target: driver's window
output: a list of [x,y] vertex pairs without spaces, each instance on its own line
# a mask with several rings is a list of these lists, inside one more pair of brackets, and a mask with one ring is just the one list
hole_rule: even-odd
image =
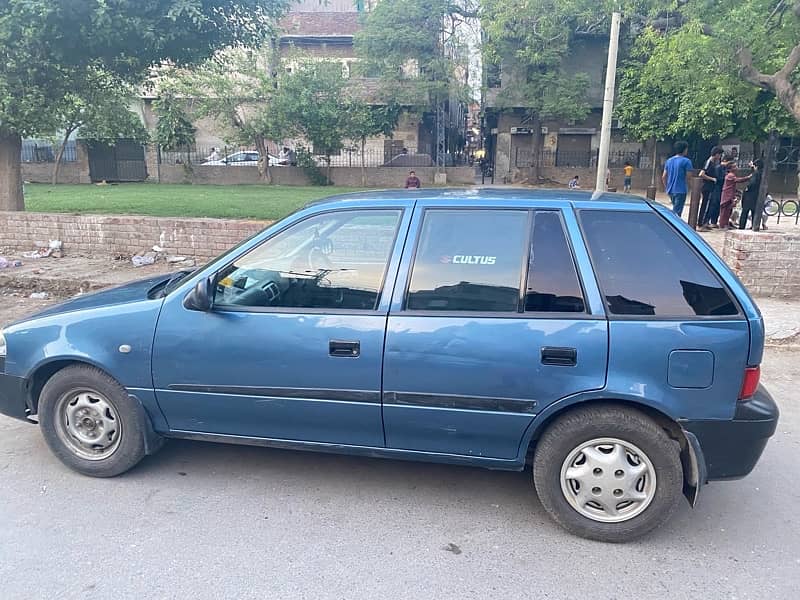
[[279,233],[234,262],[218,274],[214,306],[221,308],[230,307],[344,309],[374,310],[377,306],[401,215],[400,210],[347,210],[318,215],[304,220]]

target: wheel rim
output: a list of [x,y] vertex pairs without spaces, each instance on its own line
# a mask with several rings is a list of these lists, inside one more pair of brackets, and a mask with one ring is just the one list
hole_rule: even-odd
[[582,443],[571,451],[562,465],[560,476],[561,488],[566,499],[577,512],[594,521],[613,523],[626,521],[635,517],[644,511],[653,500],[656,490],[656,474],[651,461],[643,451],[631,443],[615,438],[598,438]]
[[56,432],[60,440],[76,455],[87,460],[103,460],[112,455],[118,448],[122,437],[122,424],[113,403],[103,395],[94,390],[75,390],[63,395],[56,406]]

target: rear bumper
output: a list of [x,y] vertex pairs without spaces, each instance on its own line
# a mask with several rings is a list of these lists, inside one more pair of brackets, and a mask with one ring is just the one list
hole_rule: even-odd
[[738,404],[733,420],[711,420],[681,421],[684,430],[693,434],[699,444],[702,456],[698,456],[698,461],[704,461],[707,481],[733,479],[741,478],[750,473],[759,459],[769,439],[775,432],[779,416],[779,410],[774,400],[764,387],[760,386],[753,398]]
[[0,413],[15,418],[23,420],[27,420],[28,409],[26,401],[27,380],[0,372]]

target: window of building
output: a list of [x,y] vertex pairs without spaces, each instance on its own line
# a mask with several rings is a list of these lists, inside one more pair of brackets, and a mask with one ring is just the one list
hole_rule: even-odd
[[640,212],[585,210],[579,214],[596,273],[610,313],[614,315],[645,315],[670,318],[680,317],[737,315],[738,309],[724,286],[704,262],[668,223],[653,212]]
[[441,311],[518,312],[520,283],[527,241],[528,212],[519,210],[428,210],[425,215],[411,276],[406,304],[407,310]]
[[219,274],[215,297],[215,306],[223,309],[236,307],[273,308],[349,309],[374,310],[377,306],[401,215],[400,210],[364,210],[326,213],[303,220],[271,238],[226,268]]
[[539,211],[534,214],[534,220],[528,269],[525,300],[525,312],[555,312],[572,313],[585,311],[585,305],[581,288],[572,254],[559,213],[555,211]]

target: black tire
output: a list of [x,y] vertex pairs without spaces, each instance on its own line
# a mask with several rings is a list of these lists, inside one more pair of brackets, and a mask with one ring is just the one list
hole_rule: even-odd
[[[551,517],[566,530],[581,537],[604,542],[626,542],[642,536],[666,522],[672,514],[681,499],[684,479],[679,444],[651,419],[639,411],[621,406],[601,405],[576,409],[558,419],[548,427],[536,445],[533,469],[534,482],[540,501]],[[648,457],[655,471],[655,492],[650,502],[642,512],[624,521],[611,523],[599,521],[585,516],[570,504],[562,488],[561,469],[572,452],[583,444],[598,438],[615,438],[634,445]]]
[[[86,365],[74,365],[63,369],[51,377],[44,386],[40,395],[38,411],[40,426],[46,443],[58,459],[67,466],[82,474],[95,477],[114,477],[127,471],[139,463],[146,453],[143,410],[136,400],[131,398],[118,382],[102,370]],[[113,420],[119,424],[119,435],[115,442],[115,448],[107,457],[92,459],[83,458],[74,448],[75,443],[64,440],[75,439],[65,432],[69,429],[58,414],[63,403],[69,404],[65,398],[80,391],[93,392],[103,397],[103,401],[110,404],[115,414]]]

